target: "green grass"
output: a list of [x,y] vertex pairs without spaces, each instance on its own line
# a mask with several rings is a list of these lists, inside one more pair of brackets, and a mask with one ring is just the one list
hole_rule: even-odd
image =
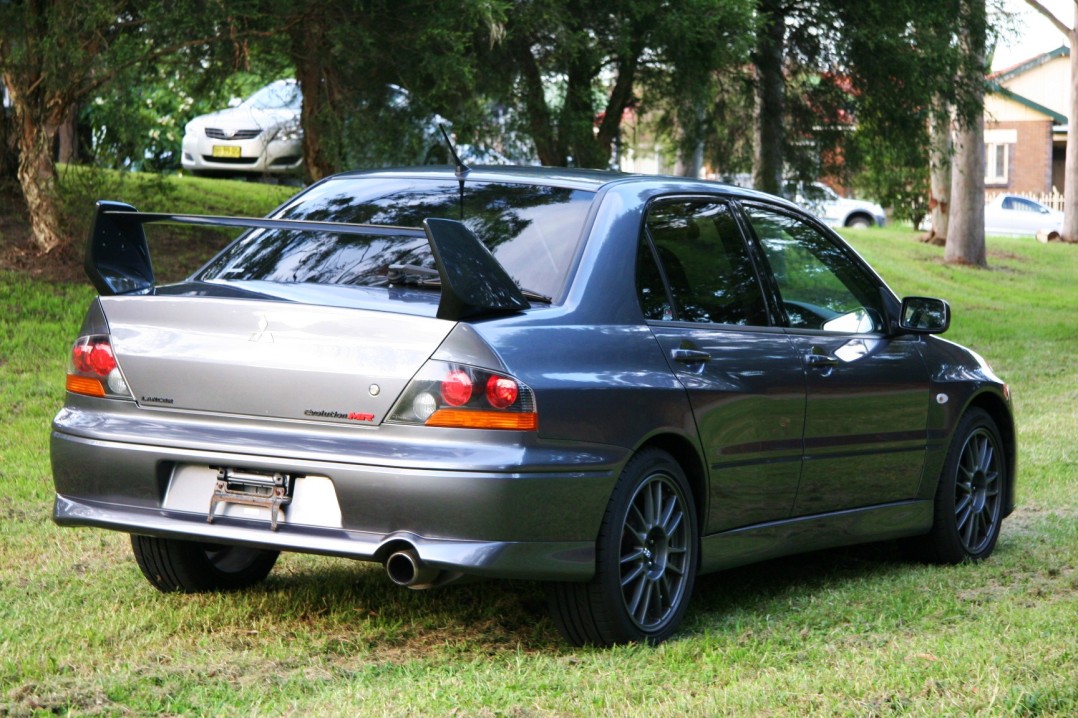
[[396,589],[375,566],[321,557],[285,555],[263,586],[237,594],[188,596],[159,594],[141,577],[122,534],[90,529],[60,529],[50,522],[52,489],[48,461],[48,422],[63,402],[64,359],[92,294],[88,286],[33,283],[13,273],[0,274],[0,400],[4,409],[0,430],[0,715],[85,714],[552,716],[831,715],[1068,716],[1078,714],[1078,499],[1074,491],[1078,355],[1078,247],[990,239],[990,270],[971,270],[941,264],[941,250],[915,243],[911,231],[874,230],[849,233],[853,242],[900,294],[942,295],[955,309],[951,338],[974,346],[1013,387],[1019,432],[1019,510],[1006,522],[995,556],[982,564],[943,568],[904,563],[889,544],[854,548],[774,561],[701,578],[683,631],[660,648],[573,649],[562,643],[546,616],[540,585],[498,581],[420,593]]

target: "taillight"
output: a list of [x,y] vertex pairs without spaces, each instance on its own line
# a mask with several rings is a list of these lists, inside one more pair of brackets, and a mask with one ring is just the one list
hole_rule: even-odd
[[508,407],[515,403],[519,395],[519,386],[515,380],[505,377],[492,375],[488,380],[486,386],[486,397],[491,406],[497,409],[503,409]]
[[81,337],[74,343],[71,352],[66,381],[66,389],[73,393],[99,397],[131,398],[131,394],[114,354],[108,335],[91,335]]
[[538,423],[533,393],[530,388],[507,375],[479,368],[431,360],[426,364],[411,382],[388,415],[386,421],[390,423],[421,424],[426,426],[534,431]]
[[463,370],[457,369],[449,372],[448,376],[442,381],[440,393],[445,403],[450,406],[457,407],[465,405],[471,399],[473,388],[473,383],[469,373]]

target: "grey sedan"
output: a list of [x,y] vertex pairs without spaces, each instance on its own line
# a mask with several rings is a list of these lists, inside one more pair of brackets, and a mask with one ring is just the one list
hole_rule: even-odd
[[[66,402],[53,421],[51,446],[58,524],[127,531],[141,572],[161,591],[242,589],[266,578],[281,550],[334,555],[383,564],[391,581],[413,588],[439,587],[467,576],[546,581],[553,621],[572,644],[658,643],[674,634],[687,609],[697,575],[796,552],[885,539],[902,539],[927,560],[950,563],[987,558],[1014,503],[1015,435],[1008,388],[975,353],[934,336],[949,327],[949,307],[942,299],[898,296],[829,228],[789,202],[752,191],[693,180],[539,168],[427,169],[346,173],[322,180],[261,219],[141,213],[119,202],[100,202],[87,250],[87,272],[98,291],[71,351]],[[155,283],[143,228],[160,221],[236,226],[240,236],[185,282]]]

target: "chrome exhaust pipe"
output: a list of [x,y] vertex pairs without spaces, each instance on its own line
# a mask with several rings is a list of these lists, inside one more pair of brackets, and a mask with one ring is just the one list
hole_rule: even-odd
[[437,569],[426,565],[422,562],[414,549],[407,549],[395,552],[388,557],[385,562],[385,568],[388,576],[392,582],[399,586],[416,589],[431,588],[441,572]]

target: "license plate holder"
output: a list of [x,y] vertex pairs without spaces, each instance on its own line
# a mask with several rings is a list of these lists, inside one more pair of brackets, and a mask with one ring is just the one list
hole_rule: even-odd
[[218,158],[228,158],[237,159],[241,157],[241,147],[233,145],[212,145],[212,156]]
[[270,524],[273,531],[278,530],[278,520],[281,508],[291,502],[296,477],[290,474],[279,472],[261,472],[229,467],[215,467],[217,471],[217,480],[210,502],[207,518],[207,523],[213,523],[217,506],[221,504],[233,504],[268,508],[270,512]]

